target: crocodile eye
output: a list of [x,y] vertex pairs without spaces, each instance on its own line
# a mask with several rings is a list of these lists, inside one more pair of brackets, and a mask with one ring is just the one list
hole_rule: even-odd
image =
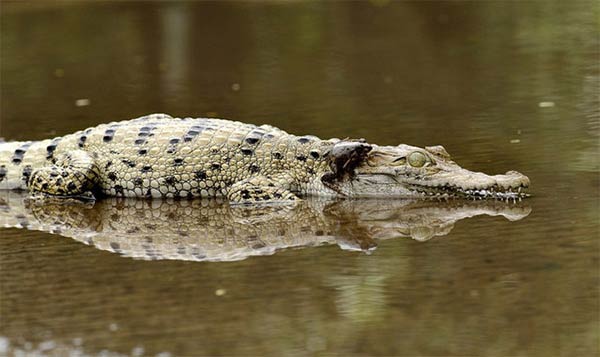
[[416,167],[422,167],[426,164],[428,163],[428,158],[423,153],[415,151],[408,156],[408,161],[411,166]]

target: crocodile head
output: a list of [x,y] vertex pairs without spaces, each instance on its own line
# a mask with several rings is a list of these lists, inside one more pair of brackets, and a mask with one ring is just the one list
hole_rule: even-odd
[[530,182],[527,176],[515,171],[510,171],[502,175],[489,175],[464,169],[454,162],[442,146],[436,146],[421,148],[407,145],[383,146],[368,144],[362,141],[341,141],[331,149],[330,167],[334,173],[324,176],[322,180],[325,185],[343,195],[355,197],[436,197],[443,198],[447,197],[468,198],[516,199],[528,196],[527,192]]

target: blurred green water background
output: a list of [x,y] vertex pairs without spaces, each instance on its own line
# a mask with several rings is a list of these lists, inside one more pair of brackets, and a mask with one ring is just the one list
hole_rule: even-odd
[[[160,112],[181,116],[214,116],[280,127],[290,132],[328,137],[361,137],[380,144],[442,145],[466,168],[494,173],[515,169],[529,175],[533,183],[532,215],[518,222],[479,218],[460,223],[447,237],[422,244],[407,240],[384,241],[374,255],[351,254],[332,247],[287,251],[271,256],[224,264],[134,261],[44,233],[0,229],[0,347],[11,354],[20,351],[127,354],[231,355],[598,355],[599,351],[599,105],[600,5],[595,1],[477,2],[371,2],[165,3],[125,2],[1,3],[0,32],[0,136],[8,140],[37,139],[60,135],[100,123]],[[216,289],[226,289],[227,295],[215,296]]]

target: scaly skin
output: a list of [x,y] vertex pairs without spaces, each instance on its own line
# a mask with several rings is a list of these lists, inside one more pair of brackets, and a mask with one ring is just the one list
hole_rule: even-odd
[[421,197],[425,196],[491,198],[521,198],[530,184],[527,177],[516,172],[492,176],[468,171],[455,164],[441,146],[422,148],[403,145],[393,147],[369,144],[361,140],[322,140],[313,136],[295,136],[268,125],[259,126],[218,119],[175,119],[165,114],[154,114],[132,120],[101,125],[58,138],[34,142],[12,142],[0,144],[0,189],[27,189],[33,193],[64,197],[100,195],[133,197],[226,197],[229,201],[241,203],[260,202],[291,202],[306,195],[360,197]]

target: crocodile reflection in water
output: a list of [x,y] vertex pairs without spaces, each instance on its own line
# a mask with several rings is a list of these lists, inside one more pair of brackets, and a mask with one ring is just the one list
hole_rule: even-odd
[[512,221],[526,217],[530,211],[528,206],[509,205],[493,201],[465,201],[451,200],[447,202],[402,200],[343,200],[308,199],[293,207],[272,206],[244,208],[216,200],[144,200],[113,198],[86,204],[79,202],[49,201],[39,202],[30,200],[27,194],[5,191],[0,199],[0,226],[44,231],[68,237],[97,248],[134,258],[151,260],[162,259],[204,261],[235,261],[258,255],[269,255],[283,249],[335,244],[346,250],[371,251],[377,247],[376,240],[404,237],[425,241],[433,237],[447,235],[458,220],[480,215],[502,216]]

